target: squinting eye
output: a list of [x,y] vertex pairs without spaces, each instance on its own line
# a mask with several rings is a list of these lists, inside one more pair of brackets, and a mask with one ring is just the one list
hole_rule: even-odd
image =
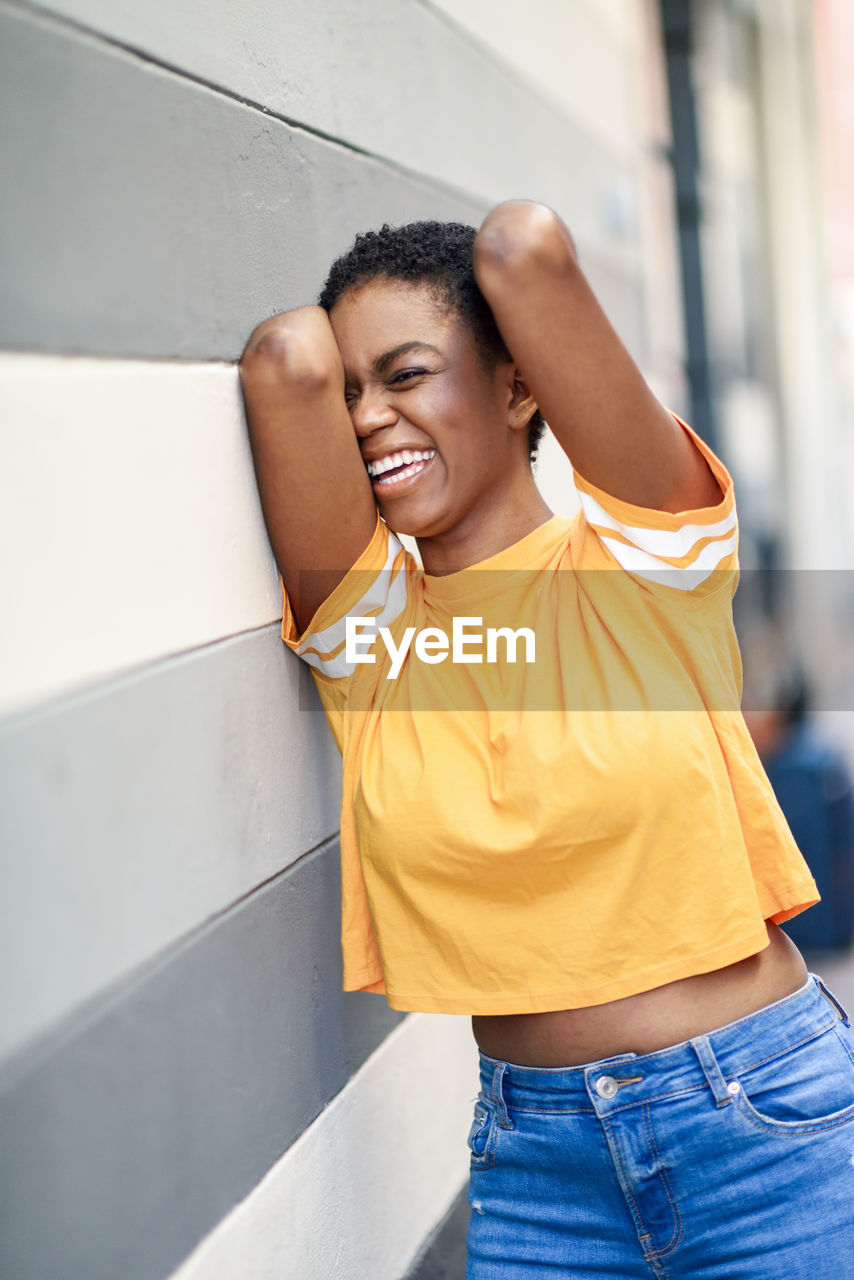
[[398,384],[405,381],[409,381],[411,378],[421,376],[429,371],[421,368],[413,368],[399,371],[389,380],[392,385]]

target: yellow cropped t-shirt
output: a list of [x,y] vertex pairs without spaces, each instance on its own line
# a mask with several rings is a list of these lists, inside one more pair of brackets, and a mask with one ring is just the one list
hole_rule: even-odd
[[343,756],[341,834],[344,988],[384,992],[394,1009],[506,1015],[597,1005],[735,962],[767,946],[766,919],[780,923],[818,900],[818,892],[772,792],[740,713],[741,667],[730,607],[737,578],[737,523],[730,475],[708,447],[683,423],[722,487],[719,506],[674,514],[634,506],[601,492],[576,474],[582,509],[572,521],[556,515],[520,541],[472,568],[441,577],[426,575],[379,517],[369,546],[299,637],[286,596],[282,637],[312,667],[322,704]]

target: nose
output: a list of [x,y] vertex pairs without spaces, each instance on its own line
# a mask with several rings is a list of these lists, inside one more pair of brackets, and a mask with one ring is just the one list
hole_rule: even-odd
[[357,402],[351,405],[350,413],[354,428],[358,436],[366,437],[383,427],[396,425],[398,415],[388,398],[379,390],[364,389]]

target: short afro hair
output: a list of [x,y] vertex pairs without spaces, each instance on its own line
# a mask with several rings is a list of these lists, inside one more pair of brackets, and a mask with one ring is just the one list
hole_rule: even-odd
[[[509,355],[490,308],[476,282],[472,263],[476,228],[462,223],[425,220],[394,227],[386,223],[377,231],[370,231],[357,235],[350,249],[333,262],[317,303],[329,312],[344,294],[375,278],[383,277],[431,287],[438,298],[468,326],[484,365],[489,368]],[[528,422],[528,445],[530,460],[534,461],[546,426],[538,408]]]

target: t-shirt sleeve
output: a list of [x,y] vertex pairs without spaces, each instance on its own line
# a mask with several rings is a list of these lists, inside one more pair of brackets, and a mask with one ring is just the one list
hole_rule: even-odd
[[347,659],[347,617],[371,617],[377,628],[391,625],[405,609],[407,586],[407,556],[403,545],[378,515],[374,532],[368,546],[328,598],[322,603],[300,636],[285,586],[281,583],[284,601],[282,627],[283,642],[304,660],[323,681],[346,683],[363,664]]
[[737,584],[738,560],[738,525],[731,475],[715,454],[685,422],[673,415],[706,461],[720,486],[721,497],[718,505],[673,513],[634,505],[603,492],[575,471],[574,475],[581,506],[585,551],[582,559],[588,567],[620,567],[642,585],[668,588],[700,597],[723,588],[731,596]]

